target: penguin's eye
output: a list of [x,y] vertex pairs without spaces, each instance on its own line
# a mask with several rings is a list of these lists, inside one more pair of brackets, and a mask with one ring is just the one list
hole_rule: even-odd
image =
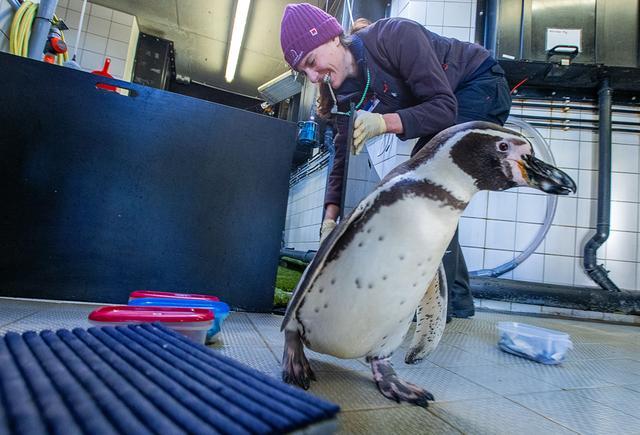
[[505,152],[509,149],[509,145],[505,142],[500,142],[498,146],[499,150],[503,152]]

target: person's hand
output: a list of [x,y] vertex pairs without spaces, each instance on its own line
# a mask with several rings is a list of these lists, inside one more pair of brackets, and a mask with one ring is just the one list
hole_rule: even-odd
[[387,129],[386,123],[382,115],[377,113],[372,113],[361,110],[357,110],[354,126],[352,154],[357,156],[362,150],[367,139],[386,133]]
[[337,225],[336,221],[332,219],[324,219],[322,222],[320,230],[320,244],[324,241]]

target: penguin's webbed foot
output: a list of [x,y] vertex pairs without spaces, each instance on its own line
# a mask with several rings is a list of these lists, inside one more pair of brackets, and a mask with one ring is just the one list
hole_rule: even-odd
[[424,389],[399,378],[393,369],[389,359],[381,359],[371,358],[370,361],[374,379],[380,392],[386,397],[399,403],[404,402],[412,403],[422,407],[428,407],[428,401],[435,400],[433,395]]
[[285,346],[282,361],[282,378],[285,383],[296,385],[306,390],[310,385],[310,381],[315,381],[316,378],[304,353],[303,345],[298,332],[294,331],[285,331]]

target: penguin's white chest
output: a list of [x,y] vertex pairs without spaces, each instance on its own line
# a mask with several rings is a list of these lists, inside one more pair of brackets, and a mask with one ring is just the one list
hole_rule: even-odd
[[408,198],[397,201],[390,206],[382,206],[377,213],[364,217],[365,223],[335,259],[325,264],[323,270],[308,290],[295,315],[306,343],[312,350],[345,358],[356,358],[364,356],[376,356],[392,351],[399,346],[406,333],[418,305],[436,271],[457,224],[459,212],[449,207],[442,207],[440,203],[419,198]]

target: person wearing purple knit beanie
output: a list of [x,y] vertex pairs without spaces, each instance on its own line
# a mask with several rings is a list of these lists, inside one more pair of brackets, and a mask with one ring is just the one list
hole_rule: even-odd
[[[331,120],[337,131],[335,142],[336,153],[329,177],[324,202],[324,217],[321,228],[321,243],[335,226],[339,215],[347,142],[350,108],[353,103],[356,109],[351,153],[358,154],[363,149],[366,141],[386,133],[392,133],[402,140],[419,138],[410,155],[416,153],[439,132],[453,125],[471,121],[486,121],[504,125],[511,106],[510,92],[503,70],[483,46],[437,35],[415,21],[401,18],[384,18],[347,35],[336,19],[321,9],[308,3],[286,5],[282,18],[280,39],[284,58],[291,68],[319,86],[318,116]],[[449,292],[447,317],[467,318],[474,315],[474,306],[469,284],[469,277],[456,232],[443,259]]]

